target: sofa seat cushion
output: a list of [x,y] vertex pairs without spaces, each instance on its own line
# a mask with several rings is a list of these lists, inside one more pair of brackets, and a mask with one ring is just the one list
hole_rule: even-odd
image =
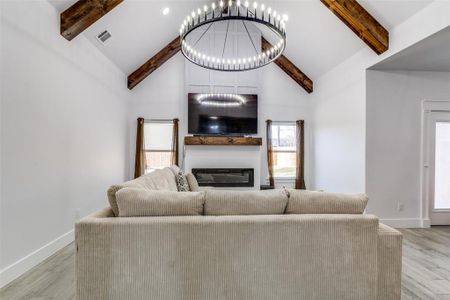
[[204,192],[181,192],[154,190],[127,187],[119,190],[116,194],[116,198],[118,206],[118,216],[121,217],[158,216],[183,216],[202,215],[203,213],[204,199]]
[[288,201],[287,194],[281,190],[255,191],[242,191],[220,190],[207,190],[205,193],[205,215],[250,215],[273,214],[283,214]]
[[286,214],[362,214],[367,206],[368,198],[366,194],[352,194],[332,193],[301,190],[292,190],[288,190],[289,196],[289,200],[286,209]]
[[171,168],[165,168],[142,176],[136,179],[119,184],[113,185],[108,189],[107,194],[108,198],[111,208],[116,216],[119,215],[117,203],[116,198],[116,193],[121,189],[127,187],[142,188],[140,189],[154,190],[179,191],[175,179],[175,175]]

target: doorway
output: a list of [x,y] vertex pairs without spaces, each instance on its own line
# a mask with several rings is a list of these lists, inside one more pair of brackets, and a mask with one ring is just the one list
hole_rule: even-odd
[[424,147],[425,153],[425,162],[424,166],[426,170],[424,178],[425,190],[425,197],[428,201],[428,210],[431,225],[450,225],[450,111],[442,110],[430,110],[425,112],[424,133],[425,131]]

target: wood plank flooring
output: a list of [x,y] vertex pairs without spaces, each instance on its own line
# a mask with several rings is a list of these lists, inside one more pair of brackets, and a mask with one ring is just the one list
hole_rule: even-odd
[[418,299],[435,300],[450,300],[450,227],[446,226],[434,227],[431,229],[407,229],[399,230],[404,234],[403,243],[403,261],[402,284],[402,300]]
[[[401,229],[404,236],[403,247],[402,300],[450,300],[450,226],[434,227],[430,229]],[[0,299],[5,300],[70,300],[75,299],[74,256],[74,246],[71,244],[5,287],[0,290]]]

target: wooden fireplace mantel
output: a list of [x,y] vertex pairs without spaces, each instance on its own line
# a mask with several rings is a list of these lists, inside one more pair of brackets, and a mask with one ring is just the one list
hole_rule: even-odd
[[217,145],[215,146],[224,145],[249,146],[262,146],[262,138],[258,137],[232,137],[220,136],[216,137],[208,136],[186,136],[184,141],[185,145]]

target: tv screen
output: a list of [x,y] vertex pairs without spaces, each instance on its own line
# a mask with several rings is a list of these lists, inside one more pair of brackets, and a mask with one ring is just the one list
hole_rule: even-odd
[[231,94],[202,94],[190,93],[188,96],[188,131],[190,134],[203,135],[244,135],[257,134],[257,115],[258,111],[257,102],[257,95]]

